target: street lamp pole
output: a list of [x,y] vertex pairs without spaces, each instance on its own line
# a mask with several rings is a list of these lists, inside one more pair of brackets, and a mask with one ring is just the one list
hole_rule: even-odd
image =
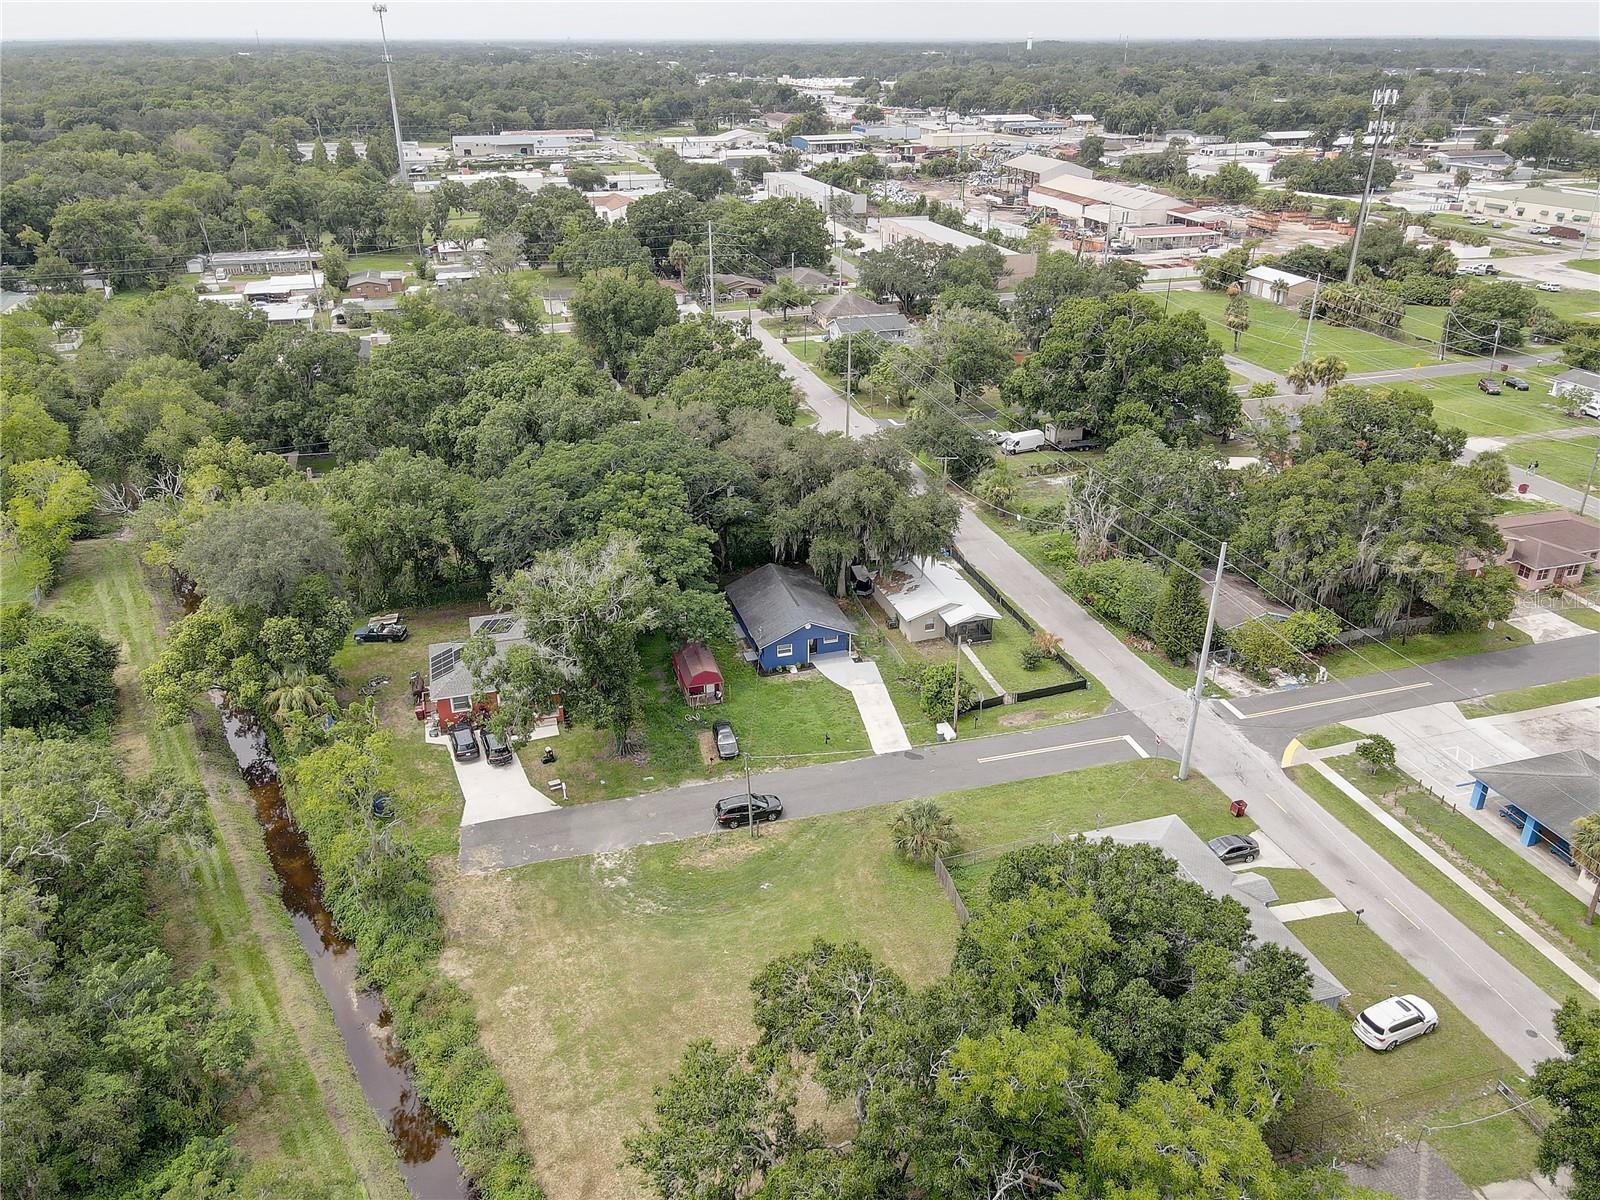
[[1370,206],[1370,195],[1376,162],[1386,128],[1385,116],[1389,107],[1397,103],[1399,98],[1398,88],[1379,88],[1372,92],[1372,107],[1377,110],[1377,119],[1369,123],[1369,130],[1372,134],[1373,140],[1368,169],[1351,244],[1345,284],[1353,283],[1362,233]]
[[1215,624],[1217,609],[1226,557],[1227,543],[1223,542],[1220,548],[1205,632],[1199,658],[1195,685],[1191,697],[1190,715],[1177,779],[1181,780],[1187,779]]

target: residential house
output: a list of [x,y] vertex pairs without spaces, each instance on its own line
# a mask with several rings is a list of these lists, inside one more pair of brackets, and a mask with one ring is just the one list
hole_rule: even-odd
[[576,289],[569,287],[546,288],[543,297],[543,303],[546,314],[551,317],[565,320],[569,315],[569,305],[572,298],[575,294]]
[[802,289],[814,293],[832,293],[836,286],[835,279],[823,272],[809,267],[799,266],[792,268],[781,268],[775,274],[778,279],[789,279]]
[[1600,559],[1600,524],[1568,511],[1504,515],[1495,520],[1506,542],[1506,549],[1498,562],[1513,568],[1522,590],[1539,591],[1555,586],[1571,586],[1580,582],[1586,570],[1593,568]]
[[435,284],[442,286],[447,286],[478,277],[480,271],[476,266],[464,264],[444,265],[434,268],[433,277]]
[[825,326],[837,318],[858,316],[899,314],[898,305],[881,303],[856,293],[846,292],[824,298],[812,304],[813,319],[819,324]]
[[[448,727],[460,718],[493,711],[499,704],[497,690],[482,688],[462,658],[466,644],[464,640],[432,644],[428,648],[427,692],[429,705],[437,716],[441,727]],[[494,642],[494,652],[483,672],[487,677],[502,660],[510,647],[527,644],[525,623],[520,617],[504,613],[492,613],[468,617],[468,637],[481,633],[488,635]]]
[[831,341],[850,335],[871,333],[890,341],[905,341],[910,335],[912,327],[907,318],[898,312],[838,316],[826,321],[824,339]]
[[300,298],[282,303],[268,303],[256,307],[264,316],[269,326],[287,327],[292,326],[301,326],[308,329],[313,328],[315,308]]
[[365,270],[350,275],[345,291],[347,296],[364,300],[374,300],[383,299],[399,293],[404,289],[404,273],[399,271],[387,271]]
[[487,240],[480,237],[465,243],[449,240],[439,241],[429,246],[427,251],[428,257],[432,263],[451,265],[465,263],[487,249]]
[[730,583],[725,590],[740,636],[747,644],[746,656],[764,673],[810,663],[817,656],[850,652],[855,625],[809,571],[776,564],[768,564]]
[[1247,271],[1241,281],[1245,294],[1254,298],[1289,307],[1298,307],[1302,301],[1310,299],[1316,286],[1314,281],[1298,274],[1264,266],[1257,266]]
[[284,304],[295,298],[307,297],[320,293],[326,278],[319,272],[313,271],[307,274],[273,276],[265,280],[255,280],[244,283],[241,292],[249,303],[257,305]]
[[627,210],[634,197],[616,192],[608,192],[601,194],[589,195],[588,200],[597,215],[609,224],[613,224],[625,218]]
[[948,641],[986,642],[993,638],[993,622],[1002,616],[953,565],[930,558],[903,561],[874,581],[873,597],[886,615],[891,628],[898,628],[908,641],[919,642],[942,638]]
[[1589,398],[1600,398],[1600,372],[1578,369],[1570,369],[1555,377],[1551,382],[1550,395],[1560,398],[1579,391],[1588,393]]
[[755,278],[736,274],[717,273],[714,278],[718,298],[737,300],[758,300],[768,285]]
[[383,331],[375,331],[369,334],[362,335],[359,339],[358,357],[364,361],[370,361],[375,350],[390,343],[393,335]]

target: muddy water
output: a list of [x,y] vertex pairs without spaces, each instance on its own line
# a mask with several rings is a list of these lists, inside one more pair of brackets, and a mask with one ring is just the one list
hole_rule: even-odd
[[407,1054],[386,1032],[391,1017],[379,994],[359,985],[354,945],[337,933],[322,897],[320,876],[303,835],[288,811],[272,758],[262,734],[248,719],[222,710],[226,737],[253,797],[270,859],[280,884],[280,896],[311,963],[314,976],[328,1000],[347,1053],[366,1098],[387,1129],[408,1189],[419,1200],[465,1200],[473,1194],[461,1177],[449,1131],[416,1092]]

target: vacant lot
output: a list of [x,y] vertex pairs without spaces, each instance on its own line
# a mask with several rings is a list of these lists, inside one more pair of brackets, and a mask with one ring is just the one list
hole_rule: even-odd
[[1384,642],[1363,642],[1349,649],[1337,650],[1319,657],[1318,662],[1334,678],[1346,678],[1378,672],[1402,670],[1407,667],[1530,644],[1532,640],[1529,634],[1501,621],[1493,629],[1471,630],[1455,632],[1413,634],[1403,641],[1397,635]]
[[1435,419],[1442,425],[1452,425],[1474,436],[1505,437],[1573,426],[1575,419],[1565,415],[1559,403],[1548,394],[1548,379],[1552,368],[1542,367],[1516,372],[1530,383],[1530,390],[1523,392],[1504,387],[1500,396],[1487,395],[1478,389],[1479,374],[1403,380],[1401,386],[1426,393],[1433,402]]
[[1457,708],[1467,719],[1518,712],[1600,696],[1600,673],[1551,684],[1541,685],[1494,694],[1472,701],[1458,703]]
[[1569,439],[1541,439],[1516,443],[1507,447],[1504,452],[1511,465],[1527,468],[1537,461],[1537,474],[1580,491],[1587,482],[1600,450],[1600,429],[1593,433]]
[[[739,832],[589,859],[541,864],[488,877],[450,877],[442,888],[451,947],[444,960],[479,1001],[486,1045],[508,1082],[552,1200],[637,1194],[617,1167],[621,1139],[646,1111],[652,1086],[672,1069],[689,1039],[706,1036],[728,1046],[752,1039],[747,983],[768,960],[820,937],[858,939],[918,984],[946,971],[957,931],[954,913],[927,868],[905,865],[893,853],[887,827],[892,809],[873,809],[770,826],[757,840]],[[1175,782],[1169,761],[1147,760],[946,796],[942,801],[970,845],[998,845],[1174,812],[1184,815],[1202,836],[1214,836],[1228,825],[1224,798],[1208,781]]]
[[[1437,349],[1401,343],[1361,331],[1327,325],[1319,321],[1313,327],[1308,356],[1332,355],[1345,360],[1351,373],[1418,366],[1437,360]],[[1281,374],[1300,359],[1307,324],[1295,309],[1248,298],[1251,325],[1241,338],[1238,357]],[[1175,291],[1170,294],[1171,309],[1197,311],[1205,321],[1213,340],[1231,353],[1234,340],[1224,321],[1227,298],[1223,293],[1203,291]],[[1424,323],[1418,334],[1427,334],[1431,324]]]

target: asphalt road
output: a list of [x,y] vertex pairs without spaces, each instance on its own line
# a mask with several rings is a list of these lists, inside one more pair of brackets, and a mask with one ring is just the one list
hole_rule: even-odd
[[[956,742],[895,753],[755,773],[751,789],[780,796],[787,820],[876,806],[960,789],[1014,781],[1159,754],[1163,750],[1149,730],[1128,713],[1115,713],[1078,722],[1013,733],[963,737]],[[714,831],[713,807],[718,799],[743,793],[742,780],[722,780],[465,826],[460,831],[460,866],[467,871],[485,871],[679,840]],[[979,722],[996,719],[986,713]]]
[[1498,692],[1564,680],[1600,671],[1600,634],[1514,648],[1224,702],[1209,702],[1217,715],[1234,723],[1253,744],[1279,755],[1294,736],[1314,727],[1427,705],[1464,700]]

